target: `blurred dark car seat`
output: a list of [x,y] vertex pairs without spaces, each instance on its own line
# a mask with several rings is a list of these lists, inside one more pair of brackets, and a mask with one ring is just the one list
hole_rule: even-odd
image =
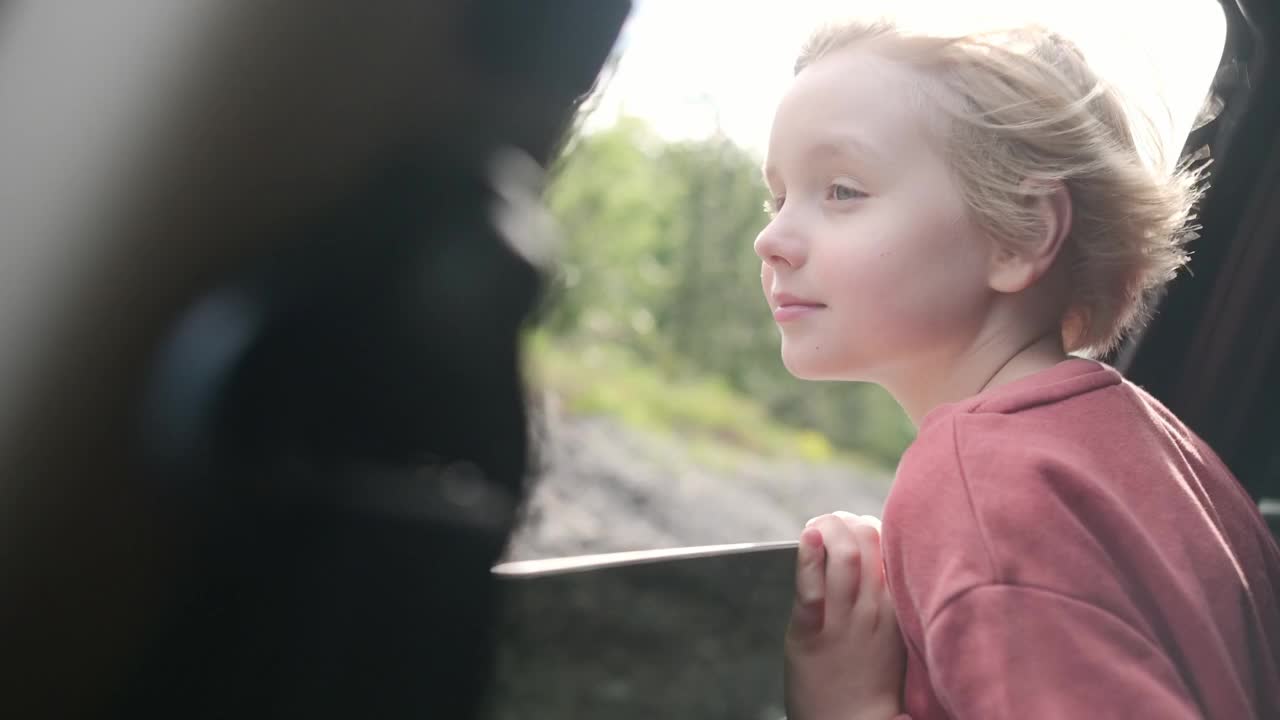
[[[627,0],[489,0],[355,5],[325,1],[262,4],[237,1],[204,6],[161,3],[81,10],[28,1],[5,4],[0,49],[0,98],[12,101],[0,115],[5,150],[31,149],[31,172],[6,174],[5,234],[20,241],[3,259],[9,279],[26,271],[50,283],[32,290],[7,282],[0,467],[8,487],[0,562],[5,667],[0,714],[6,717],[472,717],[479,707],[492,663],[493,581],[489,571],[508,539],[524,490],[527,444],[517,333],[538,299],[538,171],[553,155],[580,98],[591,89],[630,8]],[[64,107],[77,107],[99,88],[111,88],[77,146]],[[34,188],[44,167],[78,165],[63,183]]]

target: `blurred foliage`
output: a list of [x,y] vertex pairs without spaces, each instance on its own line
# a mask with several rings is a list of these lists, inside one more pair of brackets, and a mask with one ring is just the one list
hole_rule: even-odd
[[[838,453],[823,433],[790,427],[770,417],[765,407],[712,374],[671,379],[654,367],[639,360],[631,349],[619,344],[549,338],[545,332],[536,332],[527,344],[534,379],[541,389],[553,391],[571,413],[614,416],[634,427],[678,434],[686,444],[725,445],[746,448],[763,455],[799,458],[811,462],[830,461]],[[842,459],[865,462],[864,458],[844,452]]]
[[[761,292],[759,263],[751,243],[768,218],[762,210],[765,195],[757,158],[723,137],[673,143],[662,140],[640,120],[624,119],[610,129],[576,136],[557,165],[547,199],[563,235],[562,259],[538,331],[566,347],[590,348],[609,357],[590,378],[599,382],[574,400],[579,409],[643,417],[643,421],[677,430],[702,423],[747,442],[755,425],[783,424],[806,434],[813,448],[830,444],[892,466],[914,432],[895,402],[877,387],[862,384],[803,382],[790,376],[780,362],[778,333]],[[612,380],[599,373],[617,372]]]

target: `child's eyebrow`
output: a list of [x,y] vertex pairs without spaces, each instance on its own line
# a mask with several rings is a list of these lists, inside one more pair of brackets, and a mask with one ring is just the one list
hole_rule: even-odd
[[[819,160],[831,157],[838,157],[869,161],[874,163],[883,162],[884,156],[869,143],[857,136],[849,134],[840,134],[825,138],[808,147],[805,156],[808,160]],[[763,179],[766,185],[772,186],[772,181],[777,179],[778,169],[767,157],[761,169]]]
[[869,143],[857,136],[849,134],[843,134],[822,140],[810,148],[807,155],[811,157],[819,157],[838,156],[875,161],[883,160],[881,154]]

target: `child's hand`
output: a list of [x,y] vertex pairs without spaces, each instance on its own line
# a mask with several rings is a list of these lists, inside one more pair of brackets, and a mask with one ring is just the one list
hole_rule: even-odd
[[811,519],[800,536],[796,576],[796,594],[785,643],[785,686],[788,720],[888,720],[901,712],[901,694],[906,654],[884,578],[880,542],[880,523],[876,518],[840,512]]

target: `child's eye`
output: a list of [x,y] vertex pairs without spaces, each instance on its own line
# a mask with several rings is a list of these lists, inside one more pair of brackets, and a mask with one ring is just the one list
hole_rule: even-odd
[[785,201],[785,196],[779,196],[768,199],[764,201],[764,211],[771,216],[777,214],[782,208]]
[[866,194],[849,185],[841,183],[834,183],[828,187],[827,195],[827,199],[840,202],[862,198],[868,196]]
[[827,200],[834,200],[838,202],[843,202],[847,200],[857,200],[861,197],[868,197],[866,193],[844,183],[833,183],[827,189]]

